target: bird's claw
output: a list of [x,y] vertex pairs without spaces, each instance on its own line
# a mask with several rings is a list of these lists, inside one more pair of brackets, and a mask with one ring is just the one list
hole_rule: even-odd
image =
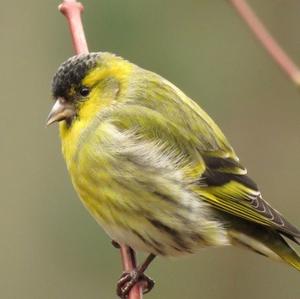
[[125,299],[127,299],[129,293],[132,288],[136,283],[140,283],[143,289],[143,294],[150,292],[154,285],[154,281],[143,273],[141,273],[136,269],[130,272],[124,272],[121,276],[117,284],[117,294],[120,298]]

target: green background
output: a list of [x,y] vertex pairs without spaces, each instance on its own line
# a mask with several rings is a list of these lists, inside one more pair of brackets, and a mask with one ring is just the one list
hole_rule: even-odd
[[[59,64],[73,53],[68,30],[64,18],[57,12],[57,1],[28,1],[1,1],[0,20],[1,103],[0,116],[1,143],[0,148],[1,169],[0,234],[0,298],[7,299],[115,298],[115,283],[121,272],[119,253],[111,245],[109,239],[81,205],[72,187],[62,158],[56,125],[46,129],[45,121],[52,103],[50,89],[51,79]],[[261,188],[265,198],[289,218],[290,222],[300,225],[299,213],[300,203],[300,133],[300,94],[258,43],[226,0],[95,0],[85,2],[84,24],[91,51],[104,50],[114,52],[169,79],[199,103],[220,125],[249,171]],[[155,289],[145,298],[202,299],[252,298],[293,299],[300,298],[300,274],[283,264],[270,261],[253,253],[234,248],[205,249],[196,255],[176,260],[159,258],[148,272],[157,282]],[[296,0],[251,0],[249,2],[274,35],[296,62],[300,65],[300,2]]]

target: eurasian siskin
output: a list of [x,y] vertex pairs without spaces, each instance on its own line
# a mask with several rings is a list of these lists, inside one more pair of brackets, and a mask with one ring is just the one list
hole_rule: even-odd
[[[119,295],[125,297],[131,286],[139,280],[146,280],[146,276],[142,273],[155,255],[176,256],[193,253],[206,246],[240,245],[274,259],[281,260],[300,270],[300,258],[284,239],[285,237],[300,244],[300,231],[292,225],[277,211],[264,200],[255,182],[247,176],[247,171],[240,163],[238,158],[223,133],[210,117],[194,102],[169,81],[154,73],[143,69],[121,58],[109,53],[91,53],[72,57],[60,66],[53,80],[53,96],[56,101],[48,119],[48,124],[59,121],[60,132],[63,154],[75,188],[84,205],[96,220],[115,242],[126,244],[136,250],[148,252],[150,256],[145,265],[134,273],[125,274],[119,285]],[[152,286],[149,279],[148,290]]]

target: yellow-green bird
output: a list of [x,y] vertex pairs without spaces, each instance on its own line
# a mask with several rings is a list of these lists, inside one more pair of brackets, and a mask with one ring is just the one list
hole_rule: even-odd
[[70,58],[61,65],[54,77],[52,88],[53,96],[56,101],[48,117],[48,124],[58,121],[63,154],[74,186],[83,204],[114,241],[150,254],[145,263],[134,271],[122,275],[117,288],[118,295],[125,298],[134,283],[144,280],[148,291],[153,284],[143,273],[155,255],[178,256],[197,252],[201,248],[209,246],[239,245],[276,260],[281,260],[300,270],[300,258],[287,242],[285,238],[300,244],[300,231],[290,223],[264,200],[255,182],[247,176],[247,171],[240,163],[238,157],[218,126],[199,106],[174,85],[159,75],[141,68],[113,54],[100,52],[78,55]]

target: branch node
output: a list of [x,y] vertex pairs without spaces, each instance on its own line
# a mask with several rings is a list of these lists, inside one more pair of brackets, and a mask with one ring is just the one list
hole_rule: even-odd
[[58,7],[59,11],[65,16],[68,22],[69,27],[71,34],[73,46],[75,50],[76,54],[83,53],[87,53],[89,52],[82,23],[81,20],[81,13],[82,13],[84,9],[83,5],[79,2],[73,0],[66,0],[68,1],[63,1]]

